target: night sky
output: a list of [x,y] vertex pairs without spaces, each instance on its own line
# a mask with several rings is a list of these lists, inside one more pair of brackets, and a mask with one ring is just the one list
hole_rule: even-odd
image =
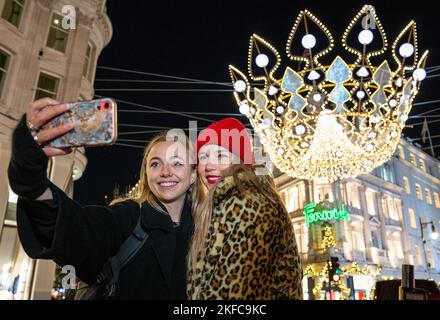
[[[170,83],[124,82],[119,80],[160,80],[175,81],[176,79],[155,77],[144,74],[121,72],[107,69],[108,67],[216,82],[230,82],[227,66],[231,63],[245,72],[247,67],[247,56],[249,37],[255,32],[275,46],[282,55],[283,62],[276,75],[280,78],[288,60],[284,53],[286,41],[298,12],[303,9],[309,9],[329,28],[335,39],[336,48],[329,54],[334,57],[337,52],[350,63],[354,57],[341,49],[340,40],[343,31],[354,16],[366,3],[358,1],[180,1],[132,0],[128,1],[107,0],[108,14],[112,22],[114,31],[112,40],[99,57],[95,85],[95,94],[143,105],[178,112],[205,112],[229,115],[238,113],[232,93],[223,91],[229,87],[222,85]],[[116,145],[116,146],[87,149],[88,164],[82,178],[75,182],[74,198],[82,204],[105,204],[104,196],[108,195],[111,199],[113,190],[117,185],[121,191],[138,181],[143,149]],[[375,8],[391,44],[400,30],[412,19],[417,20],[419,51],[430,50],[428,66],[440,65],[440,32],[438,12],[433,0],[412,2],[394,1],[369,1]],[[123,134],[128,132],[159,130],[154,128],[137,128],[125,125],[188,128],[190,118],[168,113],[139,113],[119,112],[119,142],[140,146],[144,146],[153,133]],[[424,81],[415,102],[440,99],[440,93],[437,88],[440,78],[432,78]],[[207,119],[197,121],[199,129],[225,116],[215,115],[193,115]],[[437,103],[413,107],[412,115],[439,107]],[[421,125],[405,129],[404,134],[413,138],[420,137]],[[147,110],[139,106],[118,102],[119,110]],[[440,124],[434,123],[429,126],[432,135],[440,134]],[[147,89],[150,91],[121,91],[121,89]],[[408,120],[407,124],[421,122],[422,119]],[[142,142],[124,141],[120,139],[134,139]],[[165,91],[171,89],[183,89],[187,91]],[[433,144],[440,144],[440,139],[434,139]],[[248,123],[246,117],[239,117],[243,122]],[[437,110],[431,115],[440,115]]]

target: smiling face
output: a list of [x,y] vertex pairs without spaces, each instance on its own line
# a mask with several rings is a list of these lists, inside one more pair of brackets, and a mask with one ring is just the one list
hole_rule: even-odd
[[198,155],[198,161],[197,172],[206,186],[210,189],[214,188],[221,179],[222,177],[222,171],[226,170],[238,158],[227,149],[223,147],[213,144],[207,144],[200,148]]
[[148,185],[151,191],[157,198],[161,202],[165,204],[183,203],[187,192],[191,184],[195,181],[196,173],[193,167],[189,162],[187,150],[183,145],[170,141],[166,141],[158,143],[152,147],[147,159],[147,169]]

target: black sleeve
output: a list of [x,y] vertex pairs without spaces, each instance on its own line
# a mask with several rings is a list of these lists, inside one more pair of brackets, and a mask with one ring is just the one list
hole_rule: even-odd
[[47,171],[48,159],[42,149],[34,140],[29,130],[26,125],[26,116],[24,115],[19,122],[12,135],[12,155],[8,169],[8,175],[10,186],[14,193],[23,198],[30,199],[34,199],[41,195],[48,187],[50,183],[47,177]]
[[96,280],[96,276],[108,258],[116,254],[120,246],[133,230],[136,224],[140,211],[139,205],[133,201],[125,201],[108,207],[100,206],[82,206],[75,201],[67,197],[62,190],[50,182],[49,187],[56,200],[56,208],[52,208],[46,203],[19,197],[17,204],[17,224],[20,240],[26,253],[33,259],[52,259],[62,266],[71,265],[75,267],[76,275],[82,280],[90,284]]
[[44,248],[49,248],[52,242],[55,229],[57,214],[57,208],[58,208],[55,198],[50,200],[42,200],[29,202],[29,206],[32,212],[29,216],[33,229],[35,236]]

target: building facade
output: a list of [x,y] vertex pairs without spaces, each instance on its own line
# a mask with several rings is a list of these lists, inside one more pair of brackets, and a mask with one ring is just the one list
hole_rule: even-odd
[[[276,177],[276,184],[291,216],[304,269],[304,299],[338,299],[345,289],[347,299],[369,299],[376,280],[401,278],[402,263],[414,265],[416,279],[432,279],[440,283],[440,239],[434,240],[430,237],[434,230],[440,231],[440,162],[403,138],[395,154],[389,161],[369,174],[328,184],[317,180],[309,181],[294,179],[283,174]],[[332,257],[336,259],[344,273],[339,280],[329,284],[327,269]],[[339,219],[344,208],[348,211],[349,219]],[[316,215],[310,208],[321,214]]]
[[[109,42],[113,32],[111,23],[106,13],[106,0],[92,0],[88,1],[70,0],[67,7],[65,1],[57,0],[0,0],[0,174],[0,299],[50,299],[56,266],[50,261],[34,261],[25,255],[19,241],[16,228],[16,205],[17,197],[10,190],[7,177],[7,168],[11,154],[11,133],[30,102],[43,97],[50,97],[60,101],[74,101],[91,99],[94,95],[93,85],[97,61],[100,53]],[[49,178],[69,195],[73,196],[73,181],[80,178],[86,166],[87,162],[83,149],[78,149],[70,155],[51,159],[48,171]]]

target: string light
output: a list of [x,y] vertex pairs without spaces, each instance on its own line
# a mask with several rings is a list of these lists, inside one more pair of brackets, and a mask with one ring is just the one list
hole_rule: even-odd
[[335,238],[333,234],[332,228],[330,225],[326,225],[324,229],[324,238],[321,243],[320,248],[321,249],[321,253],[325,252],[328,248],[335,246],[336,243]]
[[[358,263],[354,262],[349,265],[345,267],[341,267],[341,272],[337,281],[332,281],[332,285],[340,290],[341,294],[340,299],[344,300],[348,299],[350,292],[350,288],[347,287],[344,280],[347,275],[361,275],[372,276],[377,279],[382,269],[381,265],[374,266],[366,265],[361,268]],[[316,295],[321,292],[325,282],[329,281],[328,276],[328,271],[332,265],[329,260],[320,270],[315,269],[315,265],[309,264],[304,268],[303,275],[313,277],[315,280],[315,286],[312,290],[313,294]]]

